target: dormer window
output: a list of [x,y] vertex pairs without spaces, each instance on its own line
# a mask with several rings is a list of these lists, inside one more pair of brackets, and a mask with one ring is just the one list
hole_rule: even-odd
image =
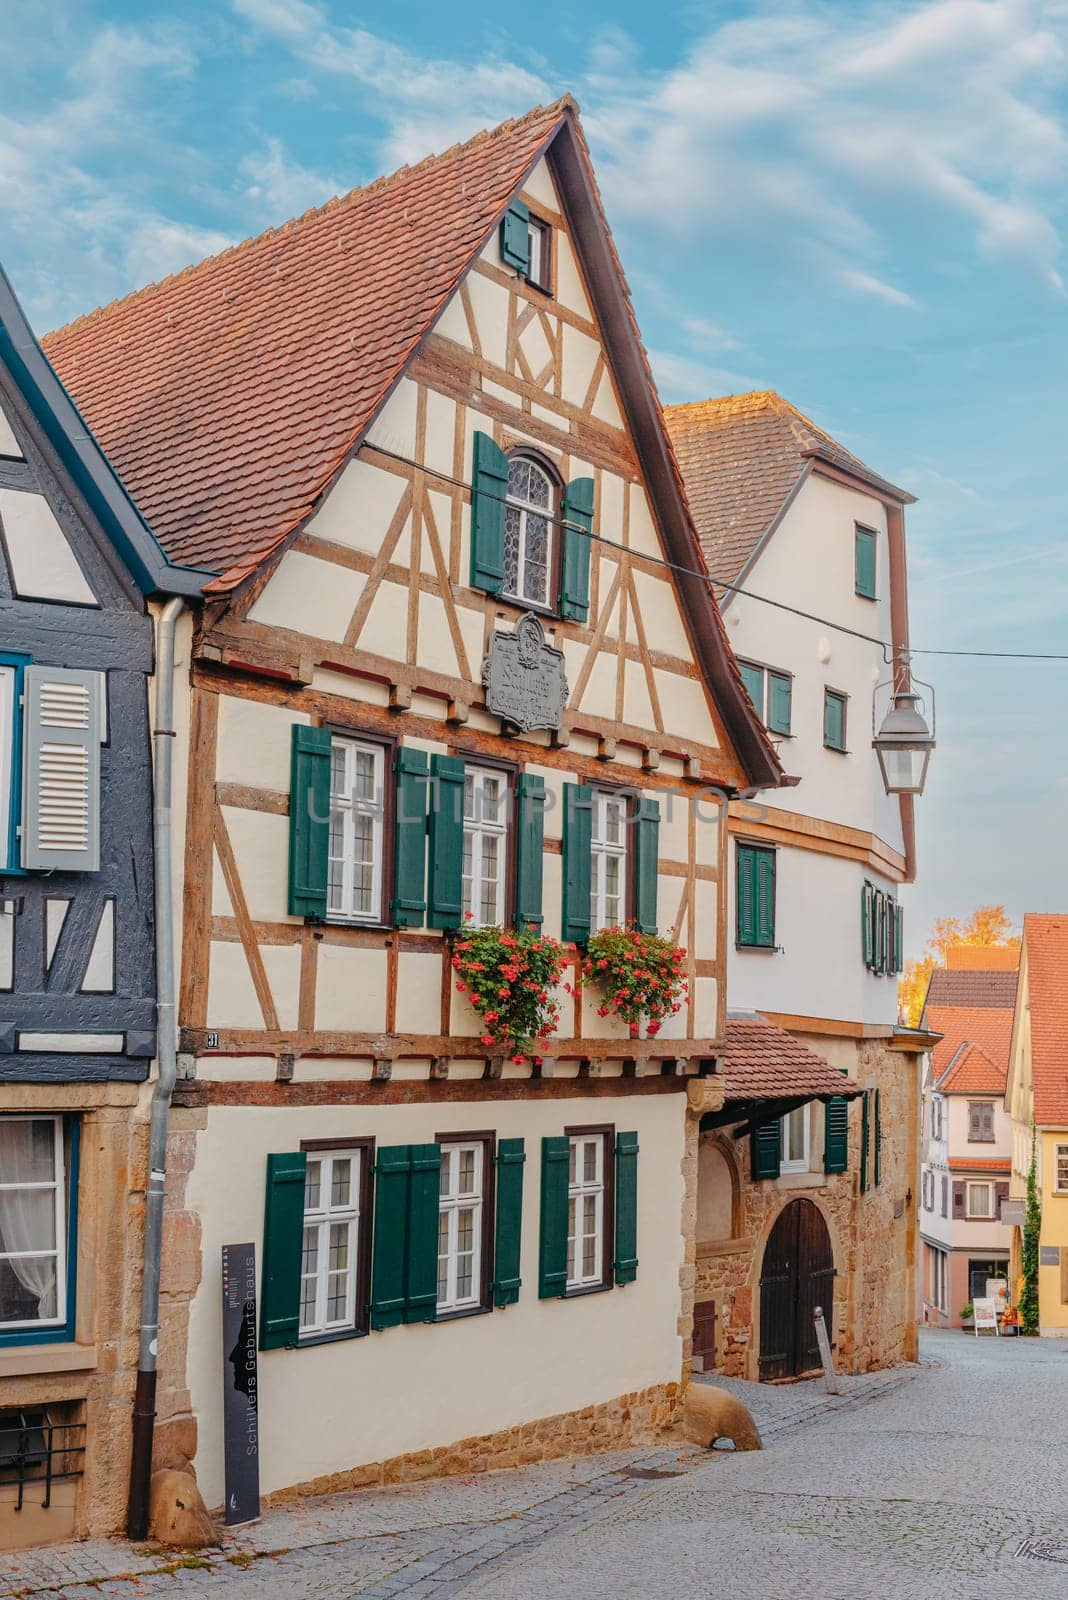
[[500,255],[505,265],[511,267],[529,283],[547,292],[551,289],[551,226],[547,221],[531,214],[526,203],[515,199],[509,207],[502,220],[500,232]]
[[528,268],[526,273],[527,281],[533,285],[547,292],[551,289],[551,229],[548,223],[531,215],[528,219]]
[[552,605],[553,532],[556,486],[546,470],[536,461],[523,454],[509,457],[506,497],[504,536],[504,570],[502,595],[545,610]]

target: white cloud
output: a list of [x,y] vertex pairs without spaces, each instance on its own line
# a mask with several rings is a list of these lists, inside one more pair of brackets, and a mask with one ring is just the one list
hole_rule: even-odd
[[267,206],[279,221],[286,220],[348,189],[350,185],[307,168],[290,156],[280,139],[269,137],[261,150],[245,157],[242,162],[240,175],[244,183],[243,193],[249,200]]
[[873,274],[858,268],[842,267],[838,274],[842,282],[848,287],[892,305],[916,309],[917,303],[912,296],[879,278]]
[[655,349],[649,351],[649,357],[661,400],[666,404],[754,391],[766,386],[756,378],[667,350]]

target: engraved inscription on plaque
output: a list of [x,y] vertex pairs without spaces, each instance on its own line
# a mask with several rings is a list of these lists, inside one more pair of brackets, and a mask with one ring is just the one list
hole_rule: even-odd
[[485,689],[487,709],[522,731],[560,728],[568,693],[563,652],[545,642],[543,630],[537,617],[529,613],[521,618],[514,632],[493,632],[483,666],[482,682]]

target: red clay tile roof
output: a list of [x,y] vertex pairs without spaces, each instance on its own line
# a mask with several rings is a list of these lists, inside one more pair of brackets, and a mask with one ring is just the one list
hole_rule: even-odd
[[1003,1173],[1010,1173],[1012,1164],[1010,1157],[1000,1158],[992,1158],[950,1157],[948,1163],[950,1170],[964,1172]]
[[979,1045],[967,1043],[959,1048],[943,1078],[938,1081],[937,1087],[942,1094],[983,1094],[1004,1095],[1008,1065],[1007,1056],[1003,1066],[996,1065]]
[[667,407],[664,415],[678,459],[711,575],[728,583],[737,579],[781,510],[812,456],[818,456],[903,503],[913,498],[881,478],[773,390]]
[[720,1071],[725,1083],[727,1101],[742,1101],[760,1098],[790,1098],[796,1096],[828,1097],[836,1095],[857,1096],[861,1090],[823,1058],[782,1029],[760,1016],[728,1017],[726,1024],[726,1050],[721,1060]]
[[927,1006],[924,1018],[926,1026],[944,1036],[935,1047],[932,1056],[933,1075],[936,1083],[948,1069],[963,1044],[976,1044],[1002,1075],[1002,1089],[1007,1071],[1014,1012],[1012,1007]]
[[574,102],[565,100],[527,115],[338,199],[70,324],[42,340],[46,352],[170,558],[219,572],[250,572],[307,513],[372,417],[415,348]]
[[1068,915],[1048,915],[1028,914],[1024,920],[1024,928],[1030,1013],[1032,1071],[1035,1122],[1041,1126],[1068,1129]]
[[942,1006],[955,1006],[973,1009],[983,1007],[1014,1008],[1018,975],[1015,970],[956,970],[936,969],[931,974],[925,1005]]
[[1021,950],[1019,944],[990,946],[961,944],[947,946],[945,953],[947,969],[956,970],[1016,972],[1019,966]]

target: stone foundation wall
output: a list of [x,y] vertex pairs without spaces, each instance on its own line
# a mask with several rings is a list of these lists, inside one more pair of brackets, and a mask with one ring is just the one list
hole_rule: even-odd
[[[862,1087],[880,1087],[883,1137],[880,1184],[872,1183],[860,1194],[861,1114],[858,1101],[850,1112],[849,1168],[845,1174],[827,1176],[818,1171],[755,1182],[751,1180],[749,1139],[732,1140],[729,1130],[713,1135],[736,1171],[735,1236],[728,1240],[698,1243],[694,1247],[694,1300],[716,1303],[716,1369],[727,1375],[756,1379],[759,1359],[759,1287],[764,1248],[773,1223],[786,1204],[802,1195],[818,1207],[830,1232],[836,1270],[833,1313],[828,1322],[840,1371],[866,1372],[916,1358],[916,1313],[918,1126],[918,1058],[877,1040],[847,1045],[853,1061],[845,1061],[842,1040],[823,1041],[806,1034],[803,1041],[839,1065],[847,1065]],[[696,1163],[699,1134],[695,1118],[689,1142]],[[822,1148],[813,1143],[813,1166],[822,1166]]]
[[673,1382],[650,1387],[572,1412],[535,1420],[486,1436],[466,1438],[454,1443],[365,1464],[289,1487],[265,1497],[265,1504],[276,1505],[302,1496],[351,1491],[362,1488],[417,1481],[435,1477],[472,1474],[635,1445],[654,1444],[674,1431],[680,1407],[681,1385]]
[[207,1112],[173,1107],[169,1129],[161,1263],[160,1326],[153,1469],[170,1468],[189,1471],[197,1452],[197,1424],[187,1383],[188,1336],[190,1308],[202,1276],[201,1221],[197,1213],[186,1208],[187,1183],[195,1162],[197,1133],[207,1125]]

